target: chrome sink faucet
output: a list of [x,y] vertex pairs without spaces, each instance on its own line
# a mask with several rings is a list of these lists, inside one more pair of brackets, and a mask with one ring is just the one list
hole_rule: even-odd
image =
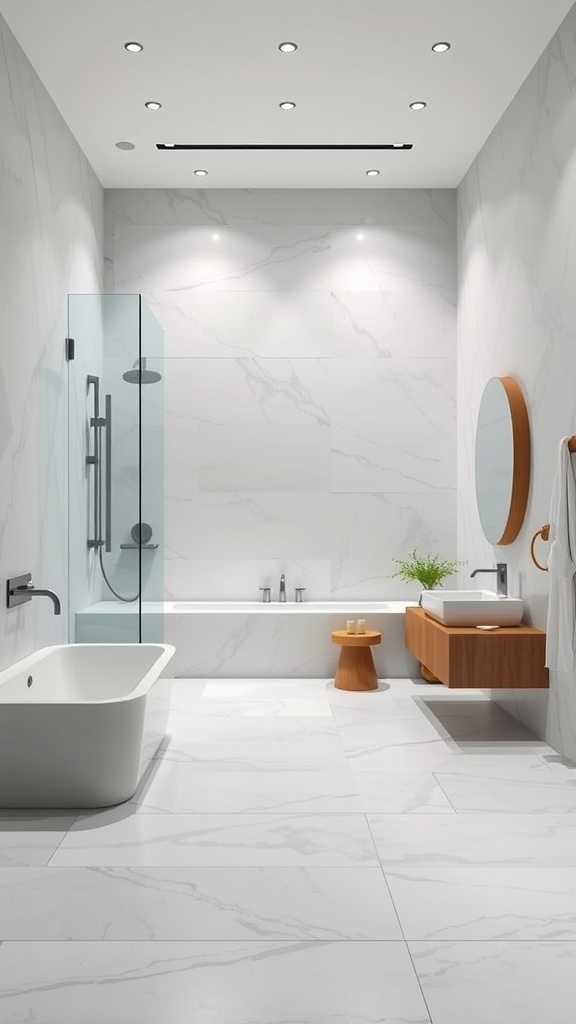
[[280,578],[279,597],[279,601],[284,604],[286,601],[285,575],[283,573]]
[[478,568],[471,572],[471,577],[475,577],[479,573],[489,572],[490,573],[497,573],[497,596],[504,597],[508,596],[507,563],[497,563],[496,568]]

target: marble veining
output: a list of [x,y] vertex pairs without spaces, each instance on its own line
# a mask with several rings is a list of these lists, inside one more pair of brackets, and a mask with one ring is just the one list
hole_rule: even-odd
[[[101,1024],[102,1020],[155,1024],[167,1015],[178,1024],[214,1024],[446,1024],[535,1021],[553,1004],[555,1019],[571,1024],[574,939],[576,935],[576,818],[571,812],[575,769],[532,735],[529,749],[525,729],[476,690],[457,694],[413,679],[386,679],[375,693],[346,693],[324,679],[176,679],[167,740],[132,801],[103,810],[0,812],[0,1002],[3,1018],[24,1024]],[[491,810],[471,813],[475,802]]]
[[272,190],[207,192],[192,190],[109,190],[106,205],[107,265],[115,291],[141,291],[165,330],[166,388],[165,487],[166,595],[191,599],[199,589],[197,569],[210,562],[219,572],[205,574],[209,590],[230,580],[249,599],[261,581],[262,563],[273,564],[276,578],[288,563],[314,564],[314,594],[320,598],[412,598],[416,592],[393,578],[395,556],[417,546],[455,557],[455,424],[455,193],[449,190],[425,191]]
[[402,942],[333,943],[308,941],[268,942],[262,941],[208,942],[188,943],[11,943],[1,952],[2,962],[10,980],[3,993],[3,1009],[12,1021],[31,1021],[38,1024],[99,1024],[113,1015],[127,1024],[155,1024],[169,1013],[172,1024],[184,1024],[192,1019],[199,1024],[225,1020],[226,1024],[292,1024],[303,1021],[313,1024],[428,1024],[430,1020],[409,956]]
[[0,363],[0,576],[5,579],[17,572],[32,570],[36,584],[53,588],[62,598],[63,615],[56,619],[42,602],[32,602],[16,611],[0,608],[0,668],[6,667],[40,647],[64,642],[66,626],[68,479],[67,450],[68,397],[64,339],[67,335],[67,293],[101,291],[103,250],[103,189],[58,111],[4,20],[0,18],[0,137],[2,141],[0,167]]
[[[554,453],[560,438],[576,430],[576,403],[571,382],[576,371],[576,305],[571,284],[576,272],[573,211],[576,197],[572,163],[576,135],[572,120],[565,116],[576,100],[576,11],[572,9],[480,152],[458,189],[459,244],[458,349],[458,551],[469,565],[482,566],[501,560],[508,562],[512,593],[521,593],[530,619],[539,629],[546,626],[549,582],[547,575],[536,568],[530,558],[530,537],[549,516]],[[477,514],[474,487],[474,443],[476,419],[481,393],[488,378],[510,373],[520,381],[528,405],[532,438],[532,480],[525,523],[516,543],[495,551],[484,539]],[[576,694],[573,675],[553,672],[547,692],[498,691],[492,694],[507,710],[568,758],[576,759]],[[546,561],[548,545],[538,543],[539,559]]]

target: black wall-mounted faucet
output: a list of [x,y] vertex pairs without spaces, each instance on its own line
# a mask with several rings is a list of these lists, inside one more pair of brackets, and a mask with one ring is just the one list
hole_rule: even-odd
[[61,615],[61,606],[59,598],[53,591],[46,589],[35,589],[31,581],[32,579],[30,572],[20,576],[6,580],[6,607],[11,608],[27,602],[36,596],[45,596],[50,598],[53,602],[55,615]]

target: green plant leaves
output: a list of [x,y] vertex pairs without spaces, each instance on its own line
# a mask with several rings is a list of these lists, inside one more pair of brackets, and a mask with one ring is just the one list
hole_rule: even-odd
[[401,567],[391,578],[399,578],[406,582],[418,581],[426,589],[432,589],[442,585],[442,580],[456,572],[459,566],[463,565],[463,561],[454,561],[442,559],[436,555],[420,555],[415,548],[406,559],[392,559]]

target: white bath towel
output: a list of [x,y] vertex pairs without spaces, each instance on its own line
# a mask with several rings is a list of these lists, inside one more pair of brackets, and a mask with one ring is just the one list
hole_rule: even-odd
[[576,484],[572,459],[568,446],[569,437],[565,437],[560,441],[557,452],[555,472],[553,482],[550,515],[550,537],[551,545],[548,565],[550,576],[550,591],[547,626],[546,666],[564,672],[571,672],[576,666]]

